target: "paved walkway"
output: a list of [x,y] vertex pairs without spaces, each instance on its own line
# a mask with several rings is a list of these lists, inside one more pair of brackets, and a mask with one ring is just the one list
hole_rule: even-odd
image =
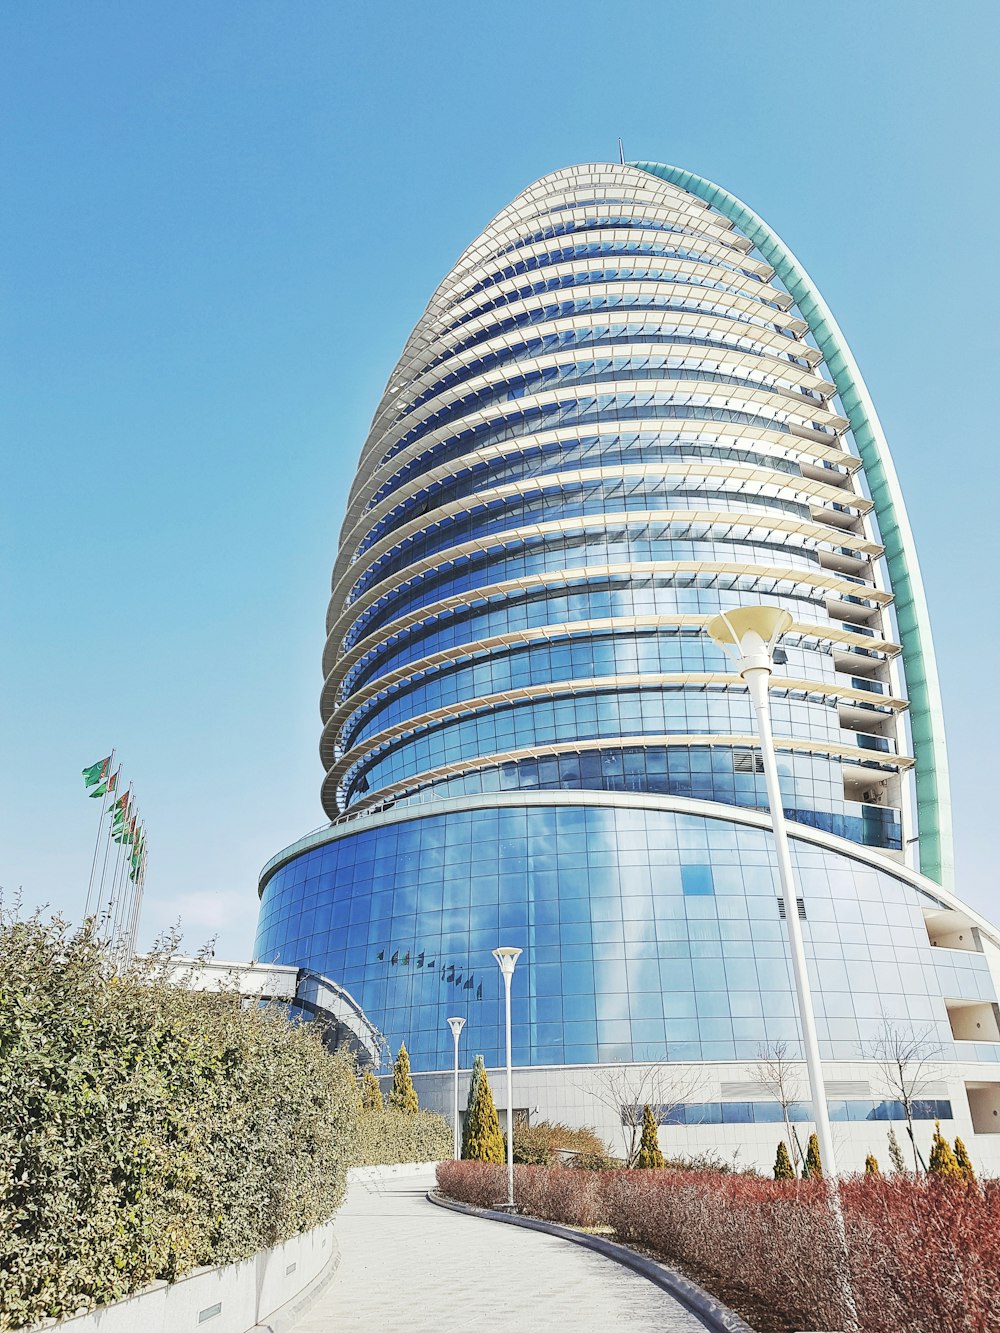
[[342,1255],[338,1272],[315,1306],[295,1327],[294,1333],[337,1333],[341,1330],[404,1330],[408,1333],[455,1333],[494,1327],[516,1333],[572,1331],[582,1333],[619,1329],[637,1333],[705,1333],[702,1323],[656,1286],[611,1260],[554,1237],[456,1213],[430,1204],[424,1196],[435,1180],[430,1174],[352,1184],[337,1217],[336,1232]]

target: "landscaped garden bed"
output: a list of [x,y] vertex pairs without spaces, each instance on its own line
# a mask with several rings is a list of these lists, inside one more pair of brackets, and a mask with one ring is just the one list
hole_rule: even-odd
[[[610,1227],[616,1239],[683,1271],[737,1311],[762,1333],[788,1333],[792,1330],[845,1328],[846,1322],[836,1235],[829,1206],[828,1184],[822,1180],[782,1181],[704,1171],[646,1170],[589,1171],[568,1167],[516,1166],[515,1197],[520,1212],[574,1227]],[[841,1182],[850,1283],[864,1333],[995,1333],[1000,1327],[1000,1182],[899,1176],[855,1176]],[[505,1167],[462,1160],[438,1165],[438,1185],[446,1196],[481,1207],[492,1207],[506,1200]]]

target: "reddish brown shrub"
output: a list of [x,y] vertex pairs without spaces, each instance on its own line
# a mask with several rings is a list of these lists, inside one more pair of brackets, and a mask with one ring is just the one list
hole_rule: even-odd
[[507,1195],[506,1167],[472,1160],[448,1160],[439,1163],[436,1168],[436,1176],[439,1189],[447,1196],[479,1207],[490,1208],[506,1201]]
[[845,1326],[835,1263],[832,1226],[827,1208],[825,1188],[821,1182],[780,1182],[750,1177],[690,1172],[617,1172],[604,1175],[604,1217],[620,1238],[688,1267],[724,1294],[744,1293],[748,1301],[796,1327],[839,1328]]
[[[523,1212],[576,1226],[611,1225],[619,1238],[689,1269],[725,1301],[740,1304],[762,1329],[843,1328],[845,1324],[836,1235],[829,1209],[828,1184],[820,1180],[780,1181],[716,1173],[669,1171],[577,1171],[563,1168],[517,1167],[514,1193]],[[963,1181],[860,1175],[841,1184],[852,1288],[864,1333],[994,1333],[1000,1328],[1000,1181],[986,1181],[978,1188]],[[437,1168],[440,1187],[448,1194],[482,1206],[501,1202],[507,1193],[504,1168],[448,1161]]]
[[565,1168],[526,1167],[515,1167],[515,1199],[519,1209],[535,1216],[573,1226],[588,1227],[602,1222],[601,1173]]
[[980,1188],[946,1178],[868,1177],[856,1177],[842,1184],[842,1195],[852,1263],[852,1278],[866,1333],[877,1333],[904,1328],[915,1333],[993,1333],[1000,1328],[1000,1180],[986,1180]]

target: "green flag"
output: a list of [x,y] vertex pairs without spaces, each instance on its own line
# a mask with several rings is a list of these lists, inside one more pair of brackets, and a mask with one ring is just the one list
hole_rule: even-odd
[[102,782],[107,778],[110,765],[111,757],[109,756],[81,771],[87,788]]
[[120,768],[106,782],[102,781],[99,786],[88,793],[91,799],[102,797],[107,793],[115,791]]

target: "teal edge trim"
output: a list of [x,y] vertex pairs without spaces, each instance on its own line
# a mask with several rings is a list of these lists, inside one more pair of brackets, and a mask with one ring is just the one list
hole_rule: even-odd
[[776,272],[808,324],[837,388],[862,460],[883,543],[895,607],[910,707],[910,721],[915,764],[920,864],[922,873],[954,892],[954,867],[950,791],[942,704],[927,607],[915,547],[888,444],[864,380],[835,318],[806,272],[775,232],[742,201],[718,186],[684,169],[656,163],[635,162],[627,164],[697,195],[738,227]]

